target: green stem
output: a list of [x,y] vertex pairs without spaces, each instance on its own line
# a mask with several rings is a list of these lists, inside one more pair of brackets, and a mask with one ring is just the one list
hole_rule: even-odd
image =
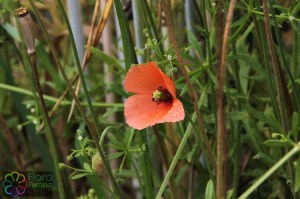
[[[10,91],[17,92],[15,93],[23,94],[29,96],[34,96],[34,93],[33,93],[27,89],[22,88],[5,84],[1,83],[0,84],[0,89],[4,89]],[[105,108],[110,107],[118,108],[122,108],[125,106],[121,103],[109,103],[93,102],[93,106],[96,107],[101,107]],[[59,99],[48,95],[43,95],[45,101],[56,103]],[[64,100],[60,102],[62,106],[69,106],[73,103],[70,101]],[[88,103],[86,102],[80,102],[82,106],[88,106]]]
[[[240,154],[241,134],[241,123],[242,122],[238,121],[237,122],[234,134],[235,140],[234,144],[235,144],[236,148],[235,146],[234,158],[233,156],[234,161],[233,182],[233,198],[237,198],[237,194],[239,182],[240,172],[240,158],[241,152]],[[237,90],[238,94],[242,95],[242,91],[240,83],[239,72],[239,64],[237,60],[235,60],[234,63],[233,68],[234,66],[234,74],[236,85]],[[237,110],[240,111],[242,110],[242,99],[239,98],[237,102]],[[232,47],[234,56],[235,55],[237,54],[235,45],[233,42]]]
[[[158,129],[157,126],[153,126],[154,133],[156,138],[157,139],[159,148],[160,148],[162,161],[165,166],[166,169],[169,169],[170,166],[169,161],[169,157],[170,157],[167,150],[166,145],[163,139],[162,139]],[[174,181],[172,177],[169,182],[170,187],[170,191],[171,199],[175,199],[179,197],[177,197],[177,192],[174,185]]]
[[145,194],[145,198],[148,199],[153,199],[154,197],[154,188],[153,184],[152,175],[149,171],[153,170],[150,159],[149,151],[150,151],[147,141],[147,139],[146,130],[143,130],[142,132],[138,134],[138,143],[141,148],[144,144],[145,145],[145,149],[141,158],[140,163],[142,175],[144,181],[144,185],[143,189]]
[[[166,174],[164,179],[158,192],[155,198],[156,199],[160,199],[165,189],[168,184],[171,177],[180,157],[183,150],[186,145],[186,143],[188,139],[191,134],[194,125],[195,119],[196,121],[197,115],[195,111],[192,116],[191,121],[188,125],[185,132],[184,131],[184,135],[179,145],[175,155]],[[213,179],[212,172],[211,164],[209,162],[207,158],[208,158],[207,153],[203,144],[201,143],[200,145],[202,150],[204,154],[205,162],[207,166],[210,177]],[[199,110],[204,101],[204,97],[207,95],[204,91],[198,102]],[[198,135],[196,134],[196,136],[200,136]]]
[[266,172],[251,186],[238,198],[240,199],[245,199],[256,189],[267,179],[282,165],[294,155],[298,152],[300,151],[300,149],[299,142],[297,146],[296,146],[291,150],[283,157],[272,167]]
[[187,129],[184,135],[178,148],[170,166],[163,181],[159,190],[155,198],[156,199],[160,199],[165,189],[168,184],[171,177],[179,159],[183,150],[188,139],[191,134],[192,124],[189,124]]

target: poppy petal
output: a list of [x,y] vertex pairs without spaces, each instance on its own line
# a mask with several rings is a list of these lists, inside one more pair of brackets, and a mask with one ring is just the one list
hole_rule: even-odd
[[184,109],[182,104],[181,101],[176,98],[174,100],[173,98],[172,106],[168,111],[162,118],[157,121],[157,123],[171,122],[175,122],[180,121],[184,119],[185,115]]
[[176,97],[176,94],[174,82],[164,73],[160,70],[162,78],[163,78],[165,85],[166,88],[170,93],[173,97]]
[[125,103],[125,107],[124,112],[127,124],[132,127],[139,130],[146,128],[155,124],[163,122],[162,120],[171,108],[173,104],[164,103],[156,104],[156,103],[152,101],[152,96],[150,95],[135,95],[128,98]]
[[[125,88],[128,92],[132,92],[138,94],[147,94],[151,93],[151,94],[161,86],[168,89],[169,91],[169,86],[172,91],[172,94],[170,90],[169,92],[173,95],[174,92],[175,94],[175,88],[173,83],[171,79],[166,76],[156,64],[155,62],[150,62],[145,64],[141,64],[137,66],[131,67],[126,75],[124,84]],[[173,86],[174,88],[171,87]]]

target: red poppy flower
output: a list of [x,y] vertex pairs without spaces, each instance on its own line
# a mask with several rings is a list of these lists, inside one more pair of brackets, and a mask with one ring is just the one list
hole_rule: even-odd
[[174,82],[165,74],[161,71],[159,67],[153,62],[138,65],[131,68],[126,75],[125,80],[125,90],[129,92],[135,93],[135,95],[131,96],[126,100],[125,104],[125,108],[124,112],[127,124],[132,127],[136,129],[140,130],[158,123],[170,122],[174,122],[179,121],[184,119],[184,111],[182,103],[176,97]]

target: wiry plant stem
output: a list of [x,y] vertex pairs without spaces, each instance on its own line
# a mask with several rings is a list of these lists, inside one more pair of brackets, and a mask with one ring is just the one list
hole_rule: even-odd
[[267,4],[267,0],[263,0],[263,6],[264,18],[265,24],[264,22],[267,40],[267,44],[270,52],[270,55],[274,73],[278,97],[278,101],[279,107],[280,117],[284,131],[287,132],[287,125],[285,121],[286,120],[285,103],[282,85],[281,80],[279,65],[276,54],[275,48],[272,42],[273,40],[270,25],[268,9]]
[[57,182],[59,198],[63,199],[65,196],[64,188],[61,174],[60,173],[58,166],[59,161],[58,159],[56,145],[54,139],[54,132],[52,127],[51,122],[47,109],[43,95],[42,89],[40,84],[39,77],[36,60],[36,53],[34,52],[29,54],[31,62],[34,80],[36,88],[38,92],[39,98],[41,103],[41,107],[46,120],[47,130],[47,136],[50,148],[50,150],[52,154]]
[[219,63],[220,63],[219,69],[218,84],[218,93],[217,97],[218,103],[218,131],[217,154],[217,183],[216,185],[217,199],[226,198],[227,186],[227,134],[225,122],[224,109],[223,100],[224,92],[223,90],[224,86],[225,68],[227,49],[228,45],[228,41],[230,30],[230,26],[232,21],[233,13],[236,1],[237,0],[231,0],[230,3],[225,25],[222,46],[221,54]]
[[204,126],[203,120],[197,102],[198,102],[198,98],[194,90],[186,69],[184,65],[183,60],[180,54],[180,53],[174,33],[172,25],[168,8],[167,4],[165,0],[162,0],[162,4],[165,14],[166,21],[170,39],[174,47],[175,52],[178,60],[181,71],[182,72],[186,82],[191,97],[195,112],[196,112],[198,124],[200,128],[200,133],[204,143],[205,149],[207,150],[208,156],[209,159],[212,166],[213,170],[215,169],[215,161],[213,155],[212,149],[209,143]]

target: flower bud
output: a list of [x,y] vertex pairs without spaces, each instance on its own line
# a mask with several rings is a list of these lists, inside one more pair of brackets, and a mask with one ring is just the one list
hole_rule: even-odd
[[27,9],[23,7],[21,7],[15,10],[18,16],[19,21],[21,28],[21,33],[23,37],[25,44],[26,45],[28,54],[32,54],[36,52],[35,45],[35,40],[33,22],[30,13],[28,13]]

